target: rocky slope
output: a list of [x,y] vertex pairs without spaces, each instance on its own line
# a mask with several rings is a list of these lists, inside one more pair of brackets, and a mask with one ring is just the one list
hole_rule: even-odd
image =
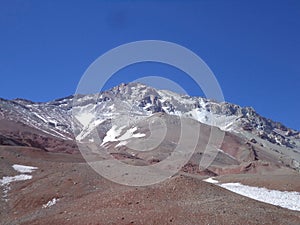
[[[161,183],[145,187],[132,187],[120,185],[105,179],[92,170],[77,154],[71,154],[52,153],[26,147],[0,146],[0,161],[1,167],[0,176],[12,176],[19,174],[12,168],[14,164],[33,166],[37,168],[31,173],[32,179],[23,181],[12,182],[4,202],[0,198],[0,224],[6,225],[23,224],[33,225],[54,224],[71,225],[76,224],[80,225],[85,224],[95,225],[100,224],[192,224],[210,224],[214,225],[225,224],[232,225],[245,224],[250,225],[271,224],[275,225],[288,224],[298,225],[300,220],[300,212],[287,209],[257,201],[231,192],[215,185],[203,182],[204,177],[198,175],[194,176],[185,173],[179,174]],[[271,173],[263,175],[263,180],[267,180],[271,189],[300,191],[300,177],[295,171],[285,172],[281,175]],[[234,182],[240,182],[246,180],[249,185],[262,185],[257,176],[253,177],[245,174],[235,178]],[[232,182],[227,174],[224,180]]]

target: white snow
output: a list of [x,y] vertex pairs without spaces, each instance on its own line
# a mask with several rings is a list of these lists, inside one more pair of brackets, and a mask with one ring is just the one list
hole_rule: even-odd
[[21,173],[30,173],[39,168],[36,167],[30,166],[21,165],[17,164],[16,164],[15,163],[12,167],[17,171]]
[[18,175],[11,177],[13,176],[9,176],[3,177],[0,181],[1,186],[8,185],[12,182],[16,181],[20,181],[32,179],[32,176],[30,175],[24,174],[20,174],[22,175]]
[[93,126],[95,127],[99,125],[105,121],[105,119],[98,119],[93,122]]
[[230,157],[231,158],[236,160],[236,158],[229,154],[220,149],[217,149],[218,151]]
[[87,112],[83,112],[75,116],[78,121],[85,127],[89,125],[88,124],[93,120],[91,119],[95,118],[95,114],[93,113]]
[[215,178],[213,177],[209,177],[209,178],[202,180],[209,183],[214,183],[212,184],[217,183],[218,183],[218,181],[213,179]]
[[87,127],[92,120],[96,117],[95,110],[95,109],[97,105],[95,104],[88,104],[88,105],[81,107],[74,107],[74,114],[76,119],[85,127]]
[[200,122],[208,125],[215,126],[219,127],[221,130],[230,131],[233,123],[237,118],[237,116],[233,115],[232,116],[220,115],[214,114],[205,110],[197,108],[185,113],[186,117],[187,116],[191,115],[193,119],[194,119]]
[[87,137],[96,127],[105,121],[105,119],[96,119],[96,120],[90,123],[76,136],[76,140],[79,141],[80,141]]
[[146,110],[152,106],[152,104],[151,103],[147,103],[143,108]]
[[39,113],[33,112],[34,115],[46,123],[47,123],[47,120],[38,114]]
[[118,143],[115,147],[118,147],[126,145],[128,142],[129,141],[122,141]]
[[[69,140],[73,140],[73,139],[66,136],[53,129],[48,129],[51,131],[59,135],[59,137],[65,139]],[[58,136],[52,133],[50,134],[53,136]]]
[[159,90],[157,91],[162,98],[162,102],[166,101],[170,101],[174,100],[183,104],[191,104],[195,103],[193,99],[189,98],[185,98],[187,97],[187,95],[183,95],[166,90]]
[[[41,128],[36,127],[37,129],[40,129],[40,130],[45,133],[50,134],[51,136],[54,136],[59,138],[62,138],[62,139],[68,139],[68,140],[72,140],[73,139],[65,136],[66,136],[58,132],[56,130],[53,130],[53,129],[49,129],[50,131],[53,131],[54,133],[48,132],[48,131],[46,131],[45,129],[41,129]],[[56,134],[58,134],[57,136]],[[56,133],[56,134],[53,134]]]
[[115,105],[113,104],[107,108],[112,111],[115,109]]
[[211,177],[204,180],[203,181],[211,183],[216,184],[221,187],[231,191],[238,194],[263,202],[274,205],[280,206],[288,209],[300,211],[300,193],[298,192],[291,192],[285,191],[271,190],[266,188],[256,187],[244,185],[240,183],[229,183],[217,184],[218,182],[216,179],[215,181],[213,177]]
[[[60,135],[58,135],[54,134],[50,132],[49,132],[42,128],[33,124],[31,124],[29,125],[39,130],[41,130],[41,131],[50,135],[53,136],[64,139],[72,140],[72,139],[63,135],[56,131],[54,132]],[[54,131],[53,129],[49,129],[49,130]]]
[[134,133],[137,131],[137,127],[135,127],[128,129],[121,137],[120,135],[122,131],[126,126],[123,126],[119,128],[115,125],[112,126],[112,127],[106,134],[101,145],[103,145],[108,142],[114,142],[119,141],[121,142],[114,147],[117,147],[122,146],[127,144],[129,139],[134,138],[138,138],[146,136],[144,135],[146,134],[138,133]]
[[118,141],[117,137],[121,134],[122,130],[126,127],[124,126],[118,128],[116,125],[113,125],[111,129],[108,132],[107,130],[106,136],[105,136],[101,145],[104,145],[105,143],[110,142]]
[[119,141],[123,141],[131,138],[135,138],[144,137],[145,135],[146,134],[138,133],[134,134],[135,131],[137,131],[137,127],[133,127],[133,128],[128,129],[122,136],[118,138]]
[[254,187],[243,185],[239,183],[226,183],[224,184],[220,184],[220,186],[231,191],[250,198],[267,203],[280,206],[286,208],[294,210],[300,211],[300,193],[298,192],[292,192],[273,190],[265,189],[267,188]]
[[47,208],[52,206],[56,204],[59,200],[60,199],[53,198],[53,199],[49,201],[45,204],[43,204],[42,208]]
[[0,180],[0,186],[4,187],[3,188],[3,197],[5,201],[8,201],[7,196],[8,192],[10,189],[10,183],[17,181],[22,181],[32,179],[32,175],[24,174],[25,173],[30,173],[34,171],[35,169],[39,169],[37,167],[14,164],[12,167],[17,171],[21,173],[20,175],[12,176],[6,176],[1,179]]

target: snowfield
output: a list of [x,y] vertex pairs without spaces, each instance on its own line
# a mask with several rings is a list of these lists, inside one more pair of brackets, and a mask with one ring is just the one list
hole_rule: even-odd
[[218,181],[211,177],[204,180],[203,181],[210,183],[212,183],[238,194],[263,202],[289,209],[294,210],[300,211],[300,193],[298,192],[291,192],[285,191],[271,190],[266,188],[254,187],[245,185],[238,183],[228,183],[218,184],[217,185]]

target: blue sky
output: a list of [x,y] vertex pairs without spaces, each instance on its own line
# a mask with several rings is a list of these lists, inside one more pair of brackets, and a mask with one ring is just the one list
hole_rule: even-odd
[[[186,47],[198,54],[208,65],[214,73],[222,88],[225,100],[243,106],[252,106],[260,114],[293,128],[300,130],[299,104],[300,72],[300,0],[267,1],[211,0],[187,1],[49,1],[0,0],[0,72],[1,76],[0,97],[11,99],[19,97],[39,101],[45,101],[73,94],[81,77],[90,64],[98,57],[107,51],[119,45],[134,41],[149,39],[170,41]],[[175,74],[180,77],[180,71],[155,64],[139,65],[126,68],[110,80],[106,87],[133,80],[143,75],[158,75],[170,78]],[[176,80],[192,95],[202,95],[201,91],[184,76]]]

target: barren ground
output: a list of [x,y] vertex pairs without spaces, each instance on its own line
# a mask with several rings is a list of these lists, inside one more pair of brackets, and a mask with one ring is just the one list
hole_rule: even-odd
[[[300,224],[300,212],[290,210],[253,200],[233,193],[215,185],[203,182],[204,176],[181,173],[161,183],[145,187],[129,187],[116,184],[103,178],[91,169],[84,161],[79,154],[51,153],[27,147],[1,147],[0,148],[0,177],[17,175],[11,166],[15,164],[34,166],[38,167],[31,180],[21,181],[11,183],[7,203],[1,198],[0,205],[0,224],[81,224],[195,224]],[[300,191],[300,176],[289,169],[283,169],[262,174],[250,174],[224,175],[217,178],[222,182],[238,182],[255,186],[263,186],[274,189]],[[41,207],[53,198],[60,199],[56,204],[48,208]]]

